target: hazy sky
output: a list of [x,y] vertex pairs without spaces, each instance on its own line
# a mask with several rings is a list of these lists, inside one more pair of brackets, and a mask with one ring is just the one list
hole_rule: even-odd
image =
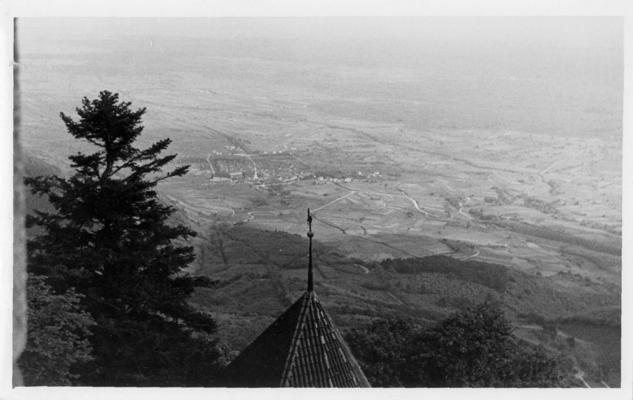
[[182,36],[207,36],[236,38],[254,36],[273,38],[298,38],[307,37],[329,41],[345,38],[420,40],[425,41],[469,42],[540,43],[558,46],[621,46],[623,18],[613,17],[366,17],[349,17],[327,18],[312,17],[306,18],[167,18],[160,19],[118,18],[28,18],[19,20],[20,35],[27,39],[56,39],[96,35],[101,37],[115,34],[128,34]]
[[151,19],[113,18],[20,19],[18,32],[24,99],[38,111],[46,101],[56,111],[61,104],[70,104],[82,95],[106,88],[116,88],[143,102],[155,100],[164,107],[169,103],[162,97],[154,98],[154,91],[161,90],[178,93],[177,100],[201,87],[224,93],[222,108],[238,107],[231,100],[233,95],[247,103],[259,94],[273,101],[287,101],[290,95],[299,104],[309,104],[335,114],[347,109],[346,117],[409,121],[410,126],[422,129],[439,126],[466,128],[502,127],[506,129],[585,135],[608,132],[619,135],[621,130],[623,59],[622,46],[623,18],[611,17],[423,17],[312,18],[191,18]]

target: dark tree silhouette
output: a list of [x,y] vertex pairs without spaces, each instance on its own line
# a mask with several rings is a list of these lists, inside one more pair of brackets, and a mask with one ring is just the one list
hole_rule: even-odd
[[404,387],[403,376],[403,371],[409,367],[407,358],[415,337],[420,334],[420,327],[415,325],[412,321],[401,319],[392,319],[390,320],[377,320],[364,329],[352,329],[346,336],[346,341],[362,365],[363,371],[373,387]]
[[208,315],[197,311],[187,302],[196,285],[205,281],[188,276],[184,269],[194,260],[193,247],[176,245],[195,234],[185,226],[173,226],[167,222],[174,209],[159,202],[155,188],[161,180],[184,175],[189,166],[179,167],[167,172],[162,171],[177,155],[160,155],[170,144],[170,139],[161,140],[142,150],[133,146],[144,129],[140,121],[146,109],[131,110],[129,102],[119,101],[117,94],[102,90],[96,100],[83,99],[81,107],[76,109],[78,122],[61,112],[61,117],[70,134],[95,146],[96,152],[89,154],[78,153],[69,157],[74,173],[68,179],[57,176],[41,176],[25,179],[33,193],[46,196],[54,209],[52,213],[39,211],[27,218],[27,225],[40,227],[45,232],[28,242],[28,267],[30,272],[45,275],[54,289],[61,293],[73,287],[84,296],[82,303],[96,322],[90,338],[96,360],[80,376],[80,383],[95,385],[208,385],[217,354],[214,343],[207,336],[215,330],[214,320]]
[[395,320],[387,322],[377,321],[364,331],[354,329],[346,338],[373,386],[442,387],[548,387],[561,385],[559,373],[559,360],[546,352],[543,348],[520,342],[512,336],[511,325],[499,308],[491,303],[486,302],[450,316],[427,329],[416,327],[411,322]]
[[438,387],[544,387],[559,385],[559,378],[556,358],[546,353],[542,348],[519,342],[513,337],[511,324],[497,305],[486,302],[454,314],[423,333],[416,341],[415,350],[410,359],[411,364],[420,366],[414,370],[420,372],[410,378],[414,380],[425,382],[425,386]]

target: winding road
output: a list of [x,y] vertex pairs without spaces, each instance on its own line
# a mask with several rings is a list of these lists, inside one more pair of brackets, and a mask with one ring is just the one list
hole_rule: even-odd
[[256,164],[252,158],[250,154],[246,153],[235,153],[235,155],[240,156],[242,156],[248,158],[252,164],[254,169],[254,174],[253,179],[258,180],[257,168]]
[[471,255],[465,258],[464,259],[464,260],[468,260],[469,259],[474,258],[480,255],[480,253],[479,249],[475,249],[475,253],[474,253]]
[[463,206],[462,201],[458,201],[459,209],[458,208],[458,213],[463,216],[470,220],[474,219],[470,215],[465,213],[463,210]]
[[370,270],[367,268],[363,266],[358,264],[353,264],[357,267],[363,270],[364,274],[369,274]]
[[554,167],[558,162],[559,161],[553,161],[549,166],[542,170],[537,174],[542,175],[546,173]]
[[335,203],[345,199],[357,193],[356,191],[351,191],[345,195],[333,200],[326,204],[316,209],[312,210],[312,212],[316,212],[325,208],[326,208]]
[[[190,204],[184,202],[171,195],[165,194],[166,197],[172,201],[177,203],[180,207],[186,210],[192,210],[199,213],[203,215],[208,215],[203,208],[194,206]],[[235,210],[232,208],[213,205],[205,205],[209,208],[214,211],[213,212],[217,213],[219,212],[216,210],[228,212],[232,215],[230,216],[235,216],[236,214]]]
[[426,211],[420,208],[418,202],[407,194],[405,191],[399,188],[397,189],[402,193],[403,197],[404,197],[411,201],[414,207],[418,212],[422,213],[426,216],[428,217],[430,214]]
[[207,162],[211,171],[211,172],[214,177],[216,174],[216,172],[210,160],[211,154],[210,152],[206,159]]

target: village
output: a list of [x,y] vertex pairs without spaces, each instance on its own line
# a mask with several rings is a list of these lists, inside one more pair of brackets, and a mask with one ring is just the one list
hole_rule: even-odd
[[300,170],[294,161],[294,156],[287,152],[266,152],[250,154],[242,153],[232,153],[227,154],[214,150],[206,159],[208,169],[198,172],[203,172],[209,175],[208,179],[210,183],[230,182],[234,184],[243,183],[252,185],[266,190],[270,184],[290,184],[294,182],[311,180],[313,185],[322,185],[330,183],[347,184],[357,181],[376,183],[384,179],[380,171],[367,172],[359,171],[347,174],[341,171],[337,173]]

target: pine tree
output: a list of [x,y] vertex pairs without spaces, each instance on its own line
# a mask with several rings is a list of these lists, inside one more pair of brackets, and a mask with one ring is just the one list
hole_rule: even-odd
[[162,171],[177,155],[160,155],[171,143],[170,139],[160,140],[142,151],[133,145],[144,129],[140,122],[147,109],[131,110],[131,103],[120,101],[117,94],[102,90],[97,99],[83,98],[81,107],[76,109],[78,122],[61,112],[61,117],[71,135],[96,147],[96,152],[89,154],[79,153],[69,157],[74,172],[68,179],[57,176],[41,176],[25,179],[33,193],[48,197],[55,212],[39,212],[27,218],[27,225],[41,227],[44,232],[28,243],[28,272],[44,275],[55,290],[62,293],[72,287],[84,296],[83,304],[96,322],[90,339],[95,360],[82,376],[80,383],[95,385],[207,385],[217,357],[215,347],[209,336],[216,328],[211,317],[192,308],[188,301],[196,285],[209,283],[202,279],[189,276],[184,269],[194,260],[193,247],[176,245],[196,233],[184,226],[169,224],[168,219],[175,209],[160,202],[154,189],[161,180],[186,174],[189,166],[179,167],[167,172]]

